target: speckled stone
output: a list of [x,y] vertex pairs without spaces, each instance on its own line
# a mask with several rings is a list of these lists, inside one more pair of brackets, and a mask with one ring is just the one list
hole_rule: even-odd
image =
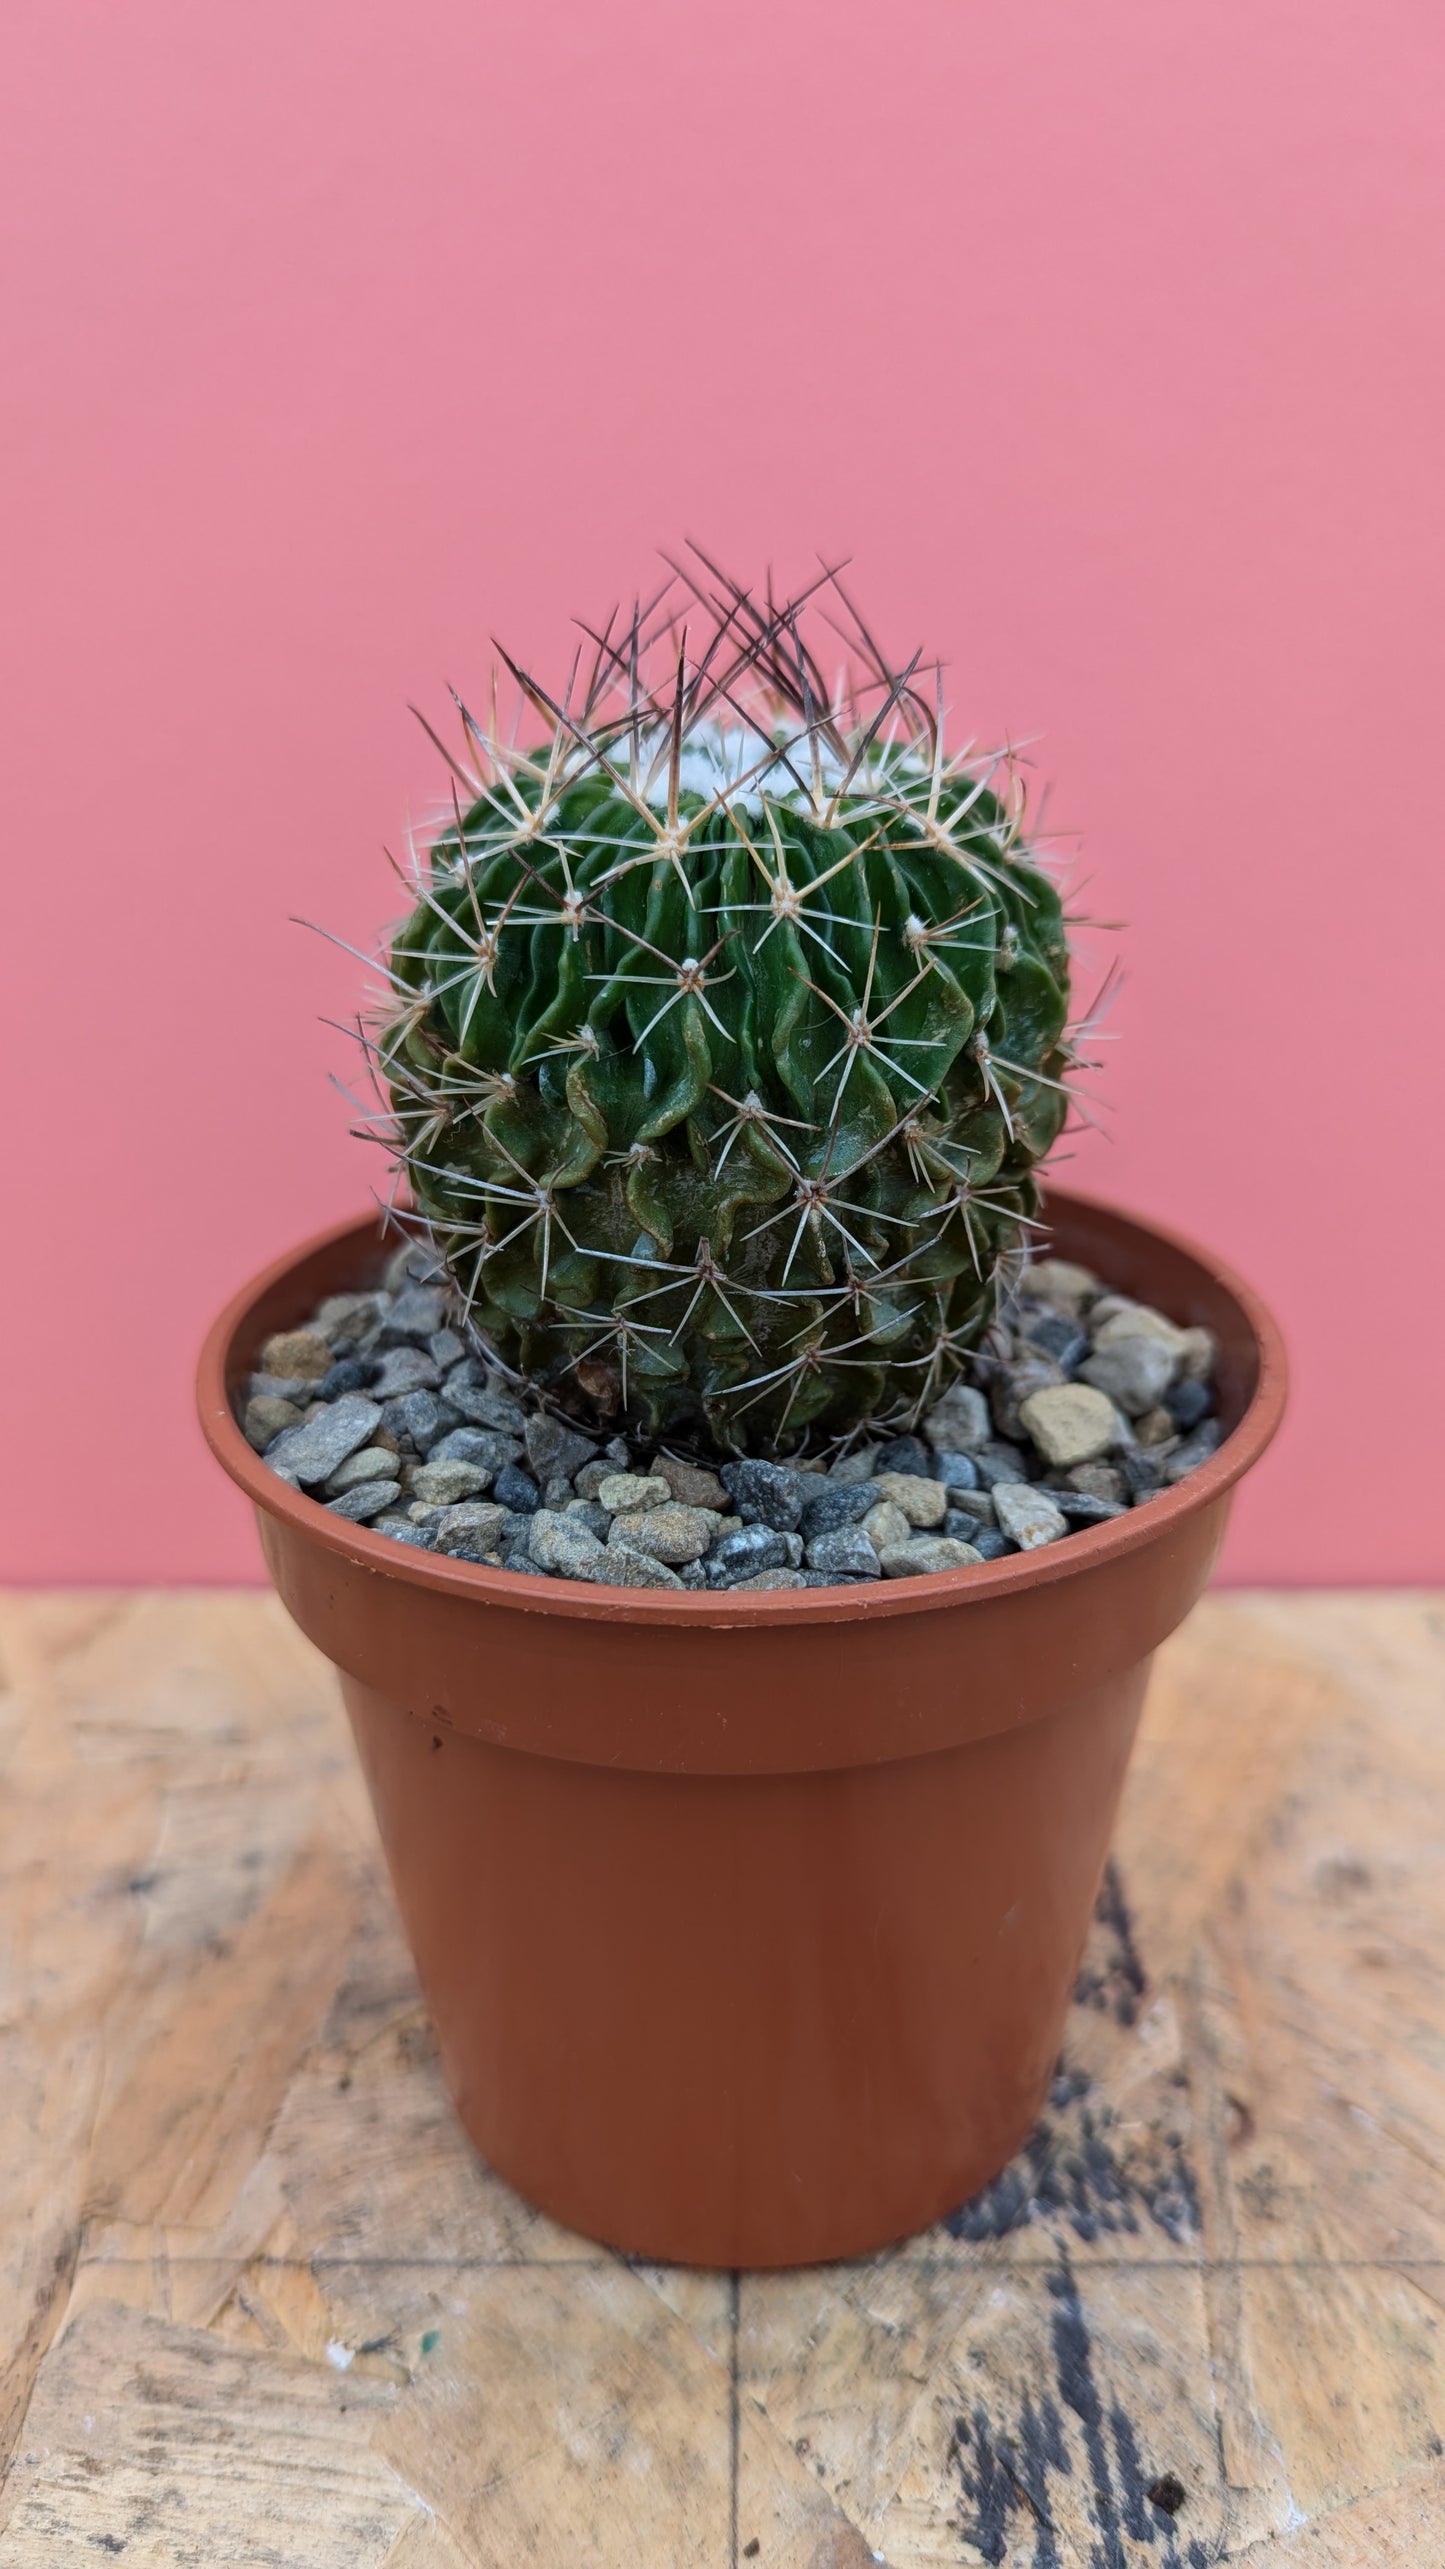
[[493,1476],[518,1459],[518,1441],[493,1430],[465,1426],[451,1429],[430,1448],[428,1459],[433,1462],[460,1460],[478,1467]]
[[743,1525],[735,1532],[721,1537],[705,1562],[709,1585],[734,1585],[764,1570],[800,1568],[803,1558],[802,1538],[787,1529],[773,1529],[760,1522]]
[[719,1476],[741,1515],[751,1517],[777,1532],[793,1532],[799,1524],[808,1486],[803,1475],[766,1461],[746,1459],[722,1465]]
[[719,1521],[716,1511],[689,1508],[673,1501],[630,1511],[614,1516],[608,1539],[609,1547],[625,1541],[673,1567],[702,1557],[712,1541]]
[[860,1522],[870,1508],[878,1503],[881,1495],[876,1482],[870,1479],[842,1484],[827,1478],[805,1497],[799,1528],[806,1542]]
[[879,1555],[861,1526],[844,1524],[812,1536],[806,1543],[806,1561],[811,1569],[843,1577],[875,1579],[880,1575]]

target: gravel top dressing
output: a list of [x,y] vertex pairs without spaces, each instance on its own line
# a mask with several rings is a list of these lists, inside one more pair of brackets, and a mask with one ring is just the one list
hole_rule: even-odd
[[932,1574],[1053,1543],[1144,1503],[1194,1470],[1221,1440],[1211,1385],[1217,1349],[1211,1336],[1113,1292],[1090,1271],[1059,1259],[1028,1267],[1006,1314],[911,1433],[855,1431],[839,1449],[780,1462],[713,1458],[587,1431],[475,1351],[427,1249],[409,1246],[392,1259],[383,1288],[328,1298],[304,1325],[269,1338],[248,1387],[243,1432],[276,1474],[329,1510],[407,1545],[535,1576],[660,1589],[796,1589]]

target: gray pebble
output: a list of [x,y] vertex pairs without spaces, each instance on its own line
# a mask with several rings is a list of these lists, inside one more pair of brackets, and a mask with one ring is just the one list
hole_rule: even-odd
[[524,1433],[529,1467],[541,1481],[558,1475],[570,1481],[578,1470],[596,1457],[595,1443],[549,1413],[543,1412],[527,1417]]
[[501,1432],[521,1437],[527,1425],[527,1413],[515,1397],[494,1377],[486,1376],[481,1381],[467,1380],[471,1367],[466,1363],[447,1374],[447,1396],[469,1423],[495,1428]]
[[1095,1350],[1078,1368],[1080,1379],[1102,1391],[1128,1415],[1137,1418],[1157,1405],[1173,1378],[1177,1363],[1176,1351],[1160,1337],[1140,1336],[1125,1338]]
[[806,1574],[789,1569],[774,1568],[729,1582],[732,1591],[770,1591],[800,1589],[810,1584]]
[[1010,1443],[995,1440],[980,1447],[975,1453],[979,1487],[991,1491],[1000,1483],[1016,1484],[1026,1480],[1027,1464],[1023,1450]]
[[979,1517],[966,1513],[962,1508],[950,1508],[945,1515],[940,1531],[945,1537],[969,1543],[975,1543],[978,1535],[983,1529],[983,1522]]
[[324,1486],[327,1498],[335,1498],[367,1482],[397,1477],[397,1458],[394,1452],[377,1445],[367,1445],[355,1452],[329,1476]]
[[1061,1312],[1045,1308],[1027,1313],[1022,1322],[1022,1335],[1028,1344],[1040,1349],[1057,1363],[1065,1375],[1069,1375],[1089,1351],[1089,1339],[1074,1320]]
[[955,1384],[946,1392],[924,1420],[923,1433],[929,1444],[939,1451],[976,1452],[991,1439],[993,1432],[988,1404],[981,1392],[964,1384]]
[[331,1401],[349,1392],[365,1388],[372,1369],[370,1365],[354,1357],[347,1357],[336,1362],[313,1386],[313,1397]]
[[807,1542],[859,1522],[881,1496],[876,1484],[871,1478],[841,1484],[830,1477],[808,1492],[804,1499],[799,1529]]
[[779,1532],[792,1532],[798,1527],[807,1490],[806,1476],[761,1460],[743,1460],[723,1464],[719,1475],[742,1515],[753,1515],[760,1524]]
[[266,1461],[297,1483],[312,1484],[326,1480],[352,1452],[365,1444],[373,1429],[381,1423],[381,1405],[362,1394],[349,1394],[298,1425],[284,1431],[267,1449]]
[[285,1376],[256,1371],[248,1379],[248,1397],[280,1400],[302,1408],[319,1395],[316,1378],[301,1376]]
[[978,1466],[973,1456],[962,1452],[938,1451],[933,1458],[933,1474],[948,1490],[976,1490],[979,1484]]
[[999,1482],[993,1492],[995,1511],[1000,1530],[1011,1538],[1021,1550],[1033,1550],[1059,1539],[1067,1533],[1067,1523],[1055,1499],[1047,1492],[1024,1484]]
[[467,1351],[462,1338],[451,1327],[442,1327],[427,1339],[427,1351],[436,1365],[444,1374],[465,1359]]
[[493,1503],[473,1501],[443,1508],[431,1526],[435,1550],[460,1558],[481,1559],[498,1549],[505,1512]]
[[595,1501],[604,1481],[615,1476],[616,1467],[610,1459],[598,1459],[584,1464],[573,1477],[573,1485],[580,1499]]
[[832,1485],[851,1486],[867,1480],[871,1477],[876,1449],[872,1444],[866,1444],[840,1457],[828,1467],[827,1478]]
[[339,1496],[326,1502],[329,1511],[355,1522],[366,1522],[394,1504],[401,1495],[401,1484],[394,1479],[367,1481],[354,1486]]
[[1217,1450],[1222,1438],[1221,1424],[1216,1418],[1206,1418],[1183,1443],[1179,1444],[1165,1462],[1163,1476],[1167,1485],[1174,1487]]
[[425,1504],[446,1507],[477,1497],[487,1489],[491,1476],[484,1467],[455,1458],[428,1461],[408,1468],[406,1486],[414,1499]]
[[787,1529],[774,1529],[758,1521],[720,1538],[707,1558],[706,1569],[710,1585],[730,1585],[764,1570],[800,1567],[803,1557],[803,1544],[797,1534]]
[[1214,1396],[1206,1382],[1187,1377],[1175,1383],[1165,1394],[1163,1404],[1177,1428],[1186,1432],[1194,1428],[1212,1412]]
[[396,1297],[382,1324],[383,1345],[409,1343],[425,1348],[429,1339],[440,1331],[444,1325],[446,1296],[439,1286],[407,1285]]
[[1119,1454],[1119,1467],[1131,1499],[1136,1503],[1157,1493],[1163,1484],[1163,1462],[1161,1458],[1141,1448],[1130,1446]]
[[417,1548],[430,1550],[434,1548],[431,1530],[413,1523],[406,1518],[384,1517],[375,1521],[374,1530],[382,1532],[396,1542]]
[[838,1524],[830,1529],[811,1535],[806,1544],[806,1561],[813,1570],[834,1575],[873,1579],[880,1575],[879,1559],[870,1540],[858,1524]]
[[370,1293],[334,1295],[323,1301],[309,1326],[333,1348],[339,1339],[358,1334],[373,1324],[377,1314],[377,1297]]
[[543,1508],[535,1513],[530,1522],[529,1549],[532,1560],[557,1575],[592,1582],[608,1580],[611,1574],[604,1547],[588,1529],[572,1517]]
[[494,1475],[518,1459],[518,1441],[493,1430],[464,1426],[452,1429],[429,1448],[429,1460],[436,1461],[457,1459],[478,1465]]
[[1017,1548],[995,1527],[985,1524],[972,1536],[968,1538],[973,1548],[982,1560],[989,1561],[1005,1557]]
[[540,1491],[535,1480],[514,1463],[508,1463],[497,1473],[494,1484],[494,1494],[497,1500],[510,1510],[531,1515],[540,1504]]
[[556,1511],[564,1510],[575,1495],[572,1481],[564,1475],[557,1474],[549,1477],[544,1481],[541,1494],[543,1506]]
[[880,1446],[874,1458],[873,1467],[875,1474],[895,1473],[930,1479],[936,1478],[933,1457],[919,1438],[910,1434],[892,1440]]
[[455,1422],[455,1413],[432,1392],[420,1390],[390,1398],[382,1407],[383,1426],[401,1443],[415,1447],[418,1452],[428,1452]]
[[629,1546],[611,1547],[598,1547],[606,1566],[606,1584],[646,1588],[681,1590],[684,1583],[677,1573],[657,1559]]
[[601,1542],[605,1542],[611,1522],[610,1514],[593,1500],[570,1498],[561,1511],[568,1519],[582,1525]]
[[499,1542],[507,1546],[519,1543],[525,1548],[530,1540],[531,1519],[535,1511],[516,1511],[508,1508],[504,1510]]
[[384,1401],[417,1390],[435,1390],[441,1381],[439,1370],[424,1349],[409,1345],[388,1348],[380,1357],[373,1375],[371,1389],[375,1397]]
[[1080,1528],[1107,1521],[1128,1512],[1122,1501],[1095,1495],[1072,1487],[1063,1488],[1050,1485],[1047,1493],[1071,1527]]

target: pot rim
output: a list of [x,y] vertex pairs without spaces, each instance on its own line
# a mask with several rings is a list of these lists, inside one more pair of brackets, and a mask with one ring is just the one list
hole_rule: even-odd
[[1254,1465],[1277,1433],[1286,1402],[1288,1377],[1283,1334],[1265,1302],[1232,1268],[1182,1233],[1093,1197],[1050,1188],[1048,1202],[1106,1218],[1151,1235],[1193,1263],[1233,1300],[1254,1339],[1258,1362],[1256,1385],[1241,1417],[1213,1455],[1181,1482],[1119,1518],[1072,1533],[1067,1540],[962,1569],[852,1587],[762,1591],[661,1591],[598,1587],[578,1581],[508,1572],[410,1547],[340,1516],[280,1479],[247,1442],[233,1413],[227,1387],[232,1351],[261,1299],[306,1260],[348,1238],[378,1234],[376,1213],[327,1226],[255,1273],[226,1304],[205,1338],[198,1365],[197,1400],[201,1428],[213,1456],[256,1507],[300,1536],[362,1569],[443,1595],[527,1612],[642,1626],[779,1626],[856,1621],[994,1601],[1081,1576],[1169,1536],[1180,1521],[1223,1495]]

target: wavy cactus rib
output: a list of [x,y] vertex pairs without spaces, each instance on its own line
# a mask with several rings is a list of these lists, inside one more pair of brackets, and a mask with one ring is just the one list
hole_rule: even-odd
[[689,575],[688,632],[645,611],[591,639],[590,667],[556,700],[508,661],[538,742],[519,748],[460,705],[464,746],[453,767],[453,815],[423,859],[414,908],[391,946],[388,1013],[371,1038],[416,1216],[438,1245],[476,1329],[511,1369],[656,1433],[704,1428],[732,1450],[789,1450],[807,1431],[915,1413],[942,1389],[987,1323],[1037,1208],[1032,1172],[1063,1123],[1069,1070],[1067,945],[1058,894],[1030,856],[1006,759],[950,755],[916,663],[891,671],[835,584],[858,681],[829,690],[804,632],[818,597],[764,605],[709,566]]

